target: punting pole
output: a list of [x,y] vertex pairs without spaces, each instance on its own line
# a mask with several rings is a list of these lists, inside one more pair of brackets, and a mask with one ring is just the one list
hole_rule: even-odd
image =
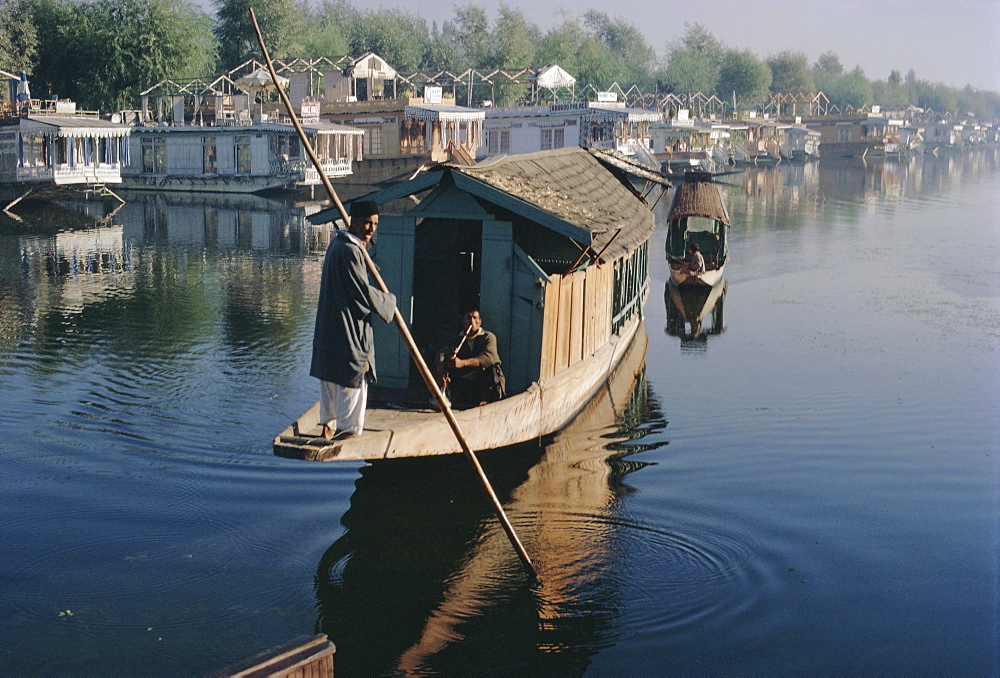
[[[422,356],[397,306],[394,310],[394,320],[409,349],[411,356],[427,386],[433,395],[446,418],[464,453],[473,466],[492,503],[503,528],[529,573],[537,579],[537,574],[529,556],[514,530],[477,457],[470,447],[450,407]],[[277,89],[305,150],[316,168],[330,197],[338,209],[345,224],[350,224],[350,218],[332,185],[301,126],[284,89],[280,85]],[[248,9],[269,72],[273,81],[277,84],[277,75],[263,39],[253,8]],[[370,274],[384,293],[389,291],[366,249],[361,247]]]

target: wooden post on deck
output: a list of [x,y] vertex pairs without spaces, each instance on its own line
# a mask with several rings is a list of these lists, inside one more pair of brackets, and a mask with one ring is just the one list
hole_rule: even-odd
[[[529,573],[536,579],[537,575],[529,556],[514,530],[477,457],[470,447],[451,409],[450,405],[438,386],[437,381],[426,364],[397,306],[394,310],[394,320],[408,346],[411,356],[427,386],[435,398],[467,458],[471,463],[487,493],[504,530]],[[338,209],[345,225],[350,225],[350,218],[324,170],[301,126],[284,89],[280,85],[277,89],[303,145],[319,174],[328,193]],[[277,84],[277,75],[265,45],[253,8],[248,8],[264,58],[273,81]],[[383,292],[389,292],[366,248],[361,247],[370,274]]]

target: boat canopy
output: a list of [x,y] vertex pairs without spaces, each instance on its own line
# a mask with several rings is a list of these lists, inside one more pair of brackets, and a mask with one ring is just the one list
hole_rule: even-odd
[[130,126],[111,122],[94,117],[85,116],[45,115],[29,115],[21,124],[21,134],[38,133],[64,137],[112,138],[128,136],[131,130]]
[[709,181],[694,180],[696,181],[688,181],[677,186],[668,216],[671,221],[687,217],[703,217],[717,220],[728,226],[731,222],[728,212],[723,204],[719,190]]

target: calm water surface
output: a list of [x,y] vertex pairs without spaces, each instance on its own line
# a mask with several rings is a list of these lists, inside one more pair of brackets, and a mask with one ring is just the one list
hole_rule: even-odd
[[105,227],[82,227],[67,214],[44,214],[31,226],[0,224],[0,488],[0,675],[202,675],[304,633],[327,632],[338,646],[337,674],[464,673],[573,675],[846,674],[995,675],[1000,669],[998,599],[1000,400],[1000,156],[993,150],[968,155],[881,163],[833,161],[744,172],[724,188],[734,223],[726,290],[694,337],[667,293],[662,231],[653,238],[652,291],[645,308],[648,343],[637,346],[636,368],[549,446],[485,455],[487,469],[542,577],[529,584],[463,460],[426,460],[373,465],[300,463],[272,456],[271,438],[317,397],[317,383],[306,375],[325,230],[304,224],[301,209],[260,199],[133,198]]

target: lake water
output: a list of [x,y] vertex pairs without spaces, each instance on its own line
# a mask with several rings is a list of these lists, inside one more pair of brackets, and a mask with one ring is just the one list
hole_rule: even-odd
[[[894,162],[828,161],[730,175],[724,191],[734,223],[725,293],[693,337],[667,295],[662,226],[651,246],[652,290],[645,308],[645,367],[547,446],[483,455],[486,468],[541,576],[530,584],[462,458],[374,464],[300,462],[273,457],[271,438],[317,397],[317,383],[307,376],[316,293],[327,230],[306,225],[300,208],[262,200],[176,201],[166,195],[130,200],[105,227],[67,228],[78,221],[56,211],[34,225],[0,225],[0,488],[0,675],[201,675],[303,634],[325,631],[337,645],[337,674],[655,675],[758,674],[994,675],[1000,671],[998,573],[1000,482],[1000,155],[994,150]],[[655,207],[662,224],[667,198]]]

